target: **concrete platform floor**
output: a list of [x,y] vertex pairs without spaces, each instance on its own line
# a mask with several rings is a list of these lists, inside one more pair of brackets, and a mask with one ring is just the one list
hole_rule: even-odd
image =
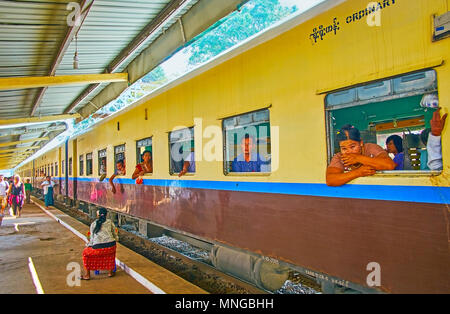
[[31,258],[44,293],[49,294],[111,294],[116,293],[137,294],[147,294],[151,292],[118,267],[116,276],[109,279],[105,273],[95,276],[92,271],[90,281],[81,281],[79,286],[68,286],[67,280],[69,276],[69,283],[73,282],[74,276],[73,269],[67,270],[68,264],[74,262],[79,264],[82,270],[82,251],[85,245],[83,241],[43,212],[40,208],[33,204],[24,205],[21,218],[13,218],[5,214],[0,229],[0,294],[37,294],[36,286],[33,281],[29,266],[29,256]]

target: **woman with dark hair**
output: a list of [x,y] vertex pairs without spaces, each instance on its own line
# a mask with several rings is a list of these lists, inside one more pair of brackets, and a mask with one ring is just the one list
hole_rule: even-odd
[[340,147],[340,152],[333,157],[327,169],[326,176],[326,183],[330,186],[340,186],[360,177],[373,176],[377,171],[384,170],[393,170],[396,165],[383,148],[378,145],[369,143],[364,144],[362,140],[358,129],[351,125],[345,125],[341,130],[337,132],[336,137]]
[[397,135],[393,135],[388,137],[386,141],[386,145],[387,149],[385,150],[389,153],[391,153],[395,156],[393,160],[395,164],[396,162],[396,166],[395,170],[403,170],[404,168],[404,158],[403,145],[403,141],[401,137]]
[[152,165],[152,152],[149,150],[145,150],[142,154],[142,163],[137,164],[134,172],[131,179],[136,180],[137,183],[141,182],[140,178],[138,177],[141,177],[148,173],[152,173],[153,172]]
[[20,217],[21,215],[21,211],[24,204],[25,194],[25,187],[23,183],[22,184],[21,179],[19,175],[15,175],[13,183],[10,185],[7,194],[8,203],[9,203],[13,210],[13,216],[16,217]]
[[80,278],[86,280],[90,280],[90,270],[108,270],[109,272],[108,276],[110,277],[114,276],[116,248],[116,241],[118,241],[118,237],[115,226],[111,220],[107,219],[107,210],[102,208],[97,213],[97,219],[90,225],[90,240],[83,252],[83,262],[86,274]]

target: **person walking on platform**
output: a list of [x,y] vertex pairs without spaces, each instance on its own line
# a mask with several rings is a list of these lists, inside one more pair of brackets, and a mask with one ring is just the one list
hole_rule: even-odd
[[25,188],[23,182],[21,182],[21,179],[19,175],[15,175],[14,178],[13,185],[12,183],[9,187],[8,194],[8,201],[11,206],[12,206],[13,210],[13,216],[18,217],[22,216],[21,215],[21,211],[23,206],[25,195]]
[[30,183],[30,179],[27,179],[25,185],[26,200],[26,204],[30,204],[31,202],[30,196],[31,198],[32,184]]
[[6,208],[7,200],[7,193],[9,189],[9,183],[5,180],[3,175],[0,175],[0,204],[1,208],[0,217],[3,217],[5,206]]
[[47,176],[46,179],[41,185],[42,186],[44,191],[44,195],[45,205],[48,210],[49,208],[49,206],[53,206],[54,205],[53,192],[53,187],[57,184],[51,180],[51,176]]
[[90,238],[82,254],[85,273],[80,279],[85,280],[90,280],[90,270],[108,270],[109,272],[108,276],[110,277],[114,276],[116,248],[116,241],[118,241],[118,237],[116,229],[113,222],[107,218],[107,210],[102,208],[97,213],[97,219],[90,225]]

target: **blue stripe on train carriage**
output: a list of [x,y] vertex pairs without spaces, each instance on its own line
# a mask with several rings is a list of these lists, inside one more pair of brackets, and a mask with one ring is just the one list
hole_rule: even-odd
[[[329,187],[325,184],[303,183],[250,182],[236,181],[213,181],[191,180],[175,180],[153,179],[145,179],[143,185],[164,187],[165,186],[181,188],[204,189],[234,191],[264,193],[309,196],[348,198],[376,200],[414,202],[442,204],[448,204],[450,200],[450,187],[420,186],[399,186],[377,185],[355,185],[349,184],[339,187]],[[114,182],[118,183],[134,185],[134,180],[121,178]],[[98,178],[76,178],[80,182],[98,182]]]

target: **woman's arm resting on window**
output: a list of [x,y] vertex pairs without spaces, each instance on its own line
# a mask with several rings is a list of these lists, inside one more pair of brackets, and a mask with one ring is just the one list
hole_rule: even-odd
[[378,171],[385,170],[395,170],[396,166],[395,162],[389,157],[382,154],[375,157],[370,157],[358,154],[343,154],[341,158],[345,166],[353,165],[359,163],[373,168]]
[[328,186],[336,187],[341,186],[357,178],[362,177],[374,175],[376,171],[373,167],[363,165],[359,168],[348,172],[344,172],[340,168],[329,167],[327,168],[326,177],[326,182]]

